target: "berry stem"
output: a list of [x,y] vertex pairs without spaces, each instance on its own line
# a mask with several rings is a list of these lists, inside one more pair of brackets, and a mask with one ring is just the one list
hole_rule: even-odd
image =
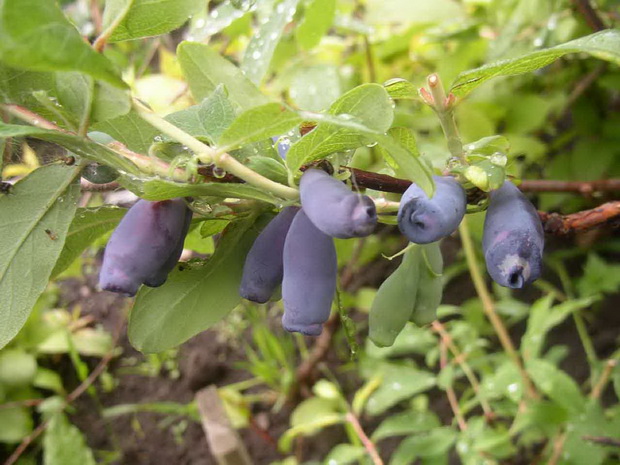
[[467,218],[464,218],[459,228],[461,240],[471,278],[485,313],[496,333],[504,350],[513,361],[517,367],[522,379],[525,392],[530,399],[535,399],[539,397],[534,385],[525,368],[523,362],[512,341],[506,327],[496,311],[495,304],[491,295],[487,287],[476,258],[474,248],[467,223]]
[[427,83],[429,87],[432,98],[432,102],[431,106],[438,116],[442,129],[447,140],[448,148],[452,156],[464,162],[463,145],[459,134],[454,115],[454,98],[451,94],[447,97],[442,83],[438,74],[434,73],[427,77]]
[[300,196],[297,190],[271,180],[250,169],[238,161],[233,157],[227,153],[220,153],[179,128],[175,126],[148,109],[143,105],[134,100],[134,108],[142,118],[158,130],[191,149],[202,163],[206,164],[213,163],[218,167],[259,188],[285,199],[296,200]]

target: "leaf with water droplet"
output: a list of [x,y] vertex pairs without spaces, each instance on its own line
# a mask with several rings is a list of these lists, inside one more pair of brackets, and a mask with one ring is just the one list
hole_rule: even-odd
[[286,25],[290,22],[300,0],[284,0],[278,4],[276,14],[272,14],[266,23],[260,26],[259,30],[254,34],[246,49],[242,63],[242,69],[247,77],[255,84],[260,84],[264,78],[267,72],[273,56],[274,52]]

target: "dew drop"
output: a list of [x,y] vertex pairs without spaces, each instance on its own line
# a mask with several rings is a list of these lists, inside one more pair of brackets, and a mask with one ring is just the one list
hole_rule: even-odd
[[257,50],[258,51],[254,51],[251,56],[252,56],[253,59],[256,60],[260,59],[261,55],[261,52]]
[[213,170],[213,176],[216,178],[220,179],[225,177],[226,175],[226,171],[221,168],[217,167],[214,167]]

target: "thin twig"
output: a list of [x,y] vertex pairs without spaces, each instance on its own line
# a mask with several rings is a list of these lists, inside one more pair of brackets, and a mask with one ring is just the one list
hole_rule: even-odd
[[542,222],[546,233],[561,236],[576,232],[583,231],[616,221],[620,218],[620,201],[612,201],[601,205],[595,208],[578,212],[568,215],[562,215],[555,213],[538,212]]
[[4,463],[4,465],[12,465],[16,463],[31,443],[35,441],[46,429],[49,424],[48,419],[40,424],[26,437],[22,441],[19,445],[15,450]]
[[442,323],[437,320],[432,323],[432,327],[440,336],[442,340],[452,353],[454,357],[454,359],[459,365],[468,379],[480,403],[486,418],[489,420],[493,419],[495,415],[487,400],[482,396],[479,382],[474,372],[466,361],[464,356],[453,342],[452,338]]
[[617,360],[609,359],[605,364],[602,373],[597,382],[594,386],[590,394],[590,399],[599,399],[605,388],[606,387],[612,372],[617,363]]
[[587,441],[606,446],[616,447],[620,448],[620,439],[616,439],[608,437],[592,436],[586,435],[581,438],[586,441]]
[[603,21],[600,17],[595,9],[591,5],[589,0],[571,0],[574,6],[584,18],[589,27],[594,31],[600,31],[607,28]]
[[[467,424],[463,416],[459,406],[455,391],[450,383],[446,387],[446,392],[449,403],[455,417],[460,430],[463,431],[467,430]],[[440,340],[440,367],[443,371],[447,366],[447,345],[445,340],[442,337]]]
[[368,453],[368,454],[372,460],[374,465],[383,465],[383,461],[379,455],[375,445],[372,441],[366,434],[363,429],[358,419],[351,411],[346,414],[346,419],[352,426]]
[[547,464],[548,465],[556,465],[559,460],[560,459],[564,444],[566,440],[567,436],[566,431],[558,434],[553,443],[553,452]]
[[464,218],[459,228],[461,240],[465,254],[467,263],[474,286],[481,301],[483,310],[493,327],[497,335],[504,350],[516,366],[522,379],[526,395],[531,398],[538,398],[538,394],[531,379],[530,378],[503,322],[497,313],[495,308],[495,304],[487,287],[476,258],[473,244],[467,224],[467,218]]

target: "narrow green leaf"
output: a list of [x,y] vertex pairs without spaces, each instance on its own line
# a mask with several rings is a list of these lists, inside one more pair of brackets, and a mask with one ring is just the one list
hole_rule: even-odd
[[44,456],[43,465],[94,465],[96,464],[92,451],[87,445],[84,437],[78,428],[70,423],[66,416],[62,412],[57,412],[52,415],[43,439]]
[[104,27],[108,26],[116,19],[118,15],[123,13],[127,3],[131,3],[128,10],[110,37],[110,42],[129,40],[165,34],[182,26],[193,14],[199,10],[203,3],[201,0],[111,0],[107,0],[104,15]]
[[247,144],[255,142],[285,133],[294,127],[301,123],[302,119],[299,115],[277,103],[269,103],[245,111],[235,119],[228,129],[222,135],[219,142],[221,150],[228,152]]
[[0,4],[0,60],[11,66],[37,71],[81,71],[118,87],[125,88],[126,86],[108,59],[94,51],[82,38],[79,33],[63,14],[57,3],[46,0],[3,0]]
[[193,42],[182,42],[177,49],[178,59],[193,96],[198,101],[202,100],[210,95],[218,85],[223,84],[229,92],[229,99],[240,108],[244,110],[267,103],[268,99],[258,89],[244,74],[240,69],[206,45]]
[[139,292],[133,309],[130,315],[128,333],[132,344],[138,349],[144,352],[159,352],[176,346],[198,333],[208,328],[226,316],[241,300],[238,289],[246,255],[262,225],[255,224],[253,219],[234,222],[225,230],[213,256],[205,263],[195,266],[181,267],[172,272],[164,285],[158,288],[143,287]]
[[586,53],[600,59],[620,64],[620,29],[608,29],[550,48],[536,51],[514,58],[503,60],[488,64],[478,68],[461,73],[452,84],[450,91],[456,95],[461,97],[465,96],[481,84],[494,77],[501,76],[509,76],[521,74],[541,68],[551,63],[562,56],[573,53]]
[[251,14],[251,9],[243,9],[233,5],[231,0],[225,0],[210,10],[209,14],[206,14],[206,7],[204,13],[193,16],[191,25],[187,35],[197,42],[206,42],[208,38],[222,31],[232,24],[236,20]]
[[262,190],[249,184],[233,183],[203,183],[193,184],[177,182],[161,179],[146,178],[146,179],[127,177],[121,180],[122,185],[144,199],[153,201],[158,200],[164,200],[177,197],[194,196],[209,196],[222,198],[237,198],[259,200],[275,204],[281,203],[281,200]]
[[245,52],[242,64],[242,69],[245,75],[256,85],[260,85],[267,72],[277,45],[279,42],[285,27],[293,19],[299,0],[284,0],[278,4],[268,20],[258,30],[253,36],[248,45]]
[[38,128],[37,127],[21,125],[11,125],[0,122],[0,138],[13,137],[22,137],[27,136],[55,143],[64,147],[76,154],[85,158],[97,161],[122,171],[133,174],[139,174],[140,172],[136,166],[131,162],[105,146],[92,141],[88,139],[62,132]]
[[216,143],[235,118],[235,112],[233,107],[226,94],[226,91],[223,85],[218,85],[210,96],[197,105],[192,106],[184,110],[167,115],[165,119],[186,132],[195,137],[200,137],[208,139],[212,143]]
[[333,23],[336,9],[336,0],[311,0],[311,2],[306,6],[303,19],[297,27],[295,31],[295,36],[297,41],[301,47],[306,50],[310,50],[319,44],[322,38],[329,30]]
[[36,170],[15,185],[12,194],[0,197],[0,303],[0,319],[4,322],[0,327],[0,347],[6,345],[15,335],[24,324],[34,304],[47,285],[51,273],[63,247],[68,229],[75,212],[80,185],[76,182],[79,174],[79,168],[60,165],[47,165]]
[[105,206],[94,208],[82,208],[78,209],[69,229],[65,243],[60,256],[56,264],[52,273],[52,277],[57,276],[70,266],[88,246],[101,236],[115,228],[125,214],[126,210],[121,208],[110,206]]
[[416,295],[419,287],[420,265],[422,258],[420,246],[414,246],[405,252],[401,264],[380,286],[371,307],[369,315],[369,337],[373,343],[380,347],[391,346],[410,318],[416,303]]

